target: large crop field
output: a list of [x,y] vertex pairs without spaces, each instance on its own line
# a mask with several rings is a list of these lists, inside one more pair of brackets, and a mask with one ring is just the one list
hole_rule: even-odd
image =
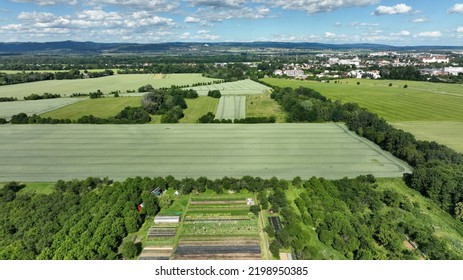
[[270,88],[266,86],[251,80],[242,80],[240,81],[223,83],[203,86],[193,87],[192,89],[196,90],[199,95],[207,95],[210,90],[219,90],[222,95],[238,95],[236,96],[249,95],[262,94],[270,91]]
[[236,96],[232,95],[230,96],[222,96],[219,102],[215,118],[220,120],[225,119],[225,120],[244,119],[246,116],[246,96]]
[[164,176],[171,175],[179,178],[205,176],[211,178],[253,176],[268,178],[275,176],[284,179],[291,179],[297,176],[308,178],[312,176],[321,176],[327,178],[355,177],[361,174],[373,174],[378,177],[400,177],[405,172],[410,172],[409,167],[372,143],[349,132],[342,124],[282,124],[236,125],[232,124],[216,125],[80,125],[8,125],[0,126],[0,137],[2,141],[0,147],[1,169],[0,182],[14,180],[34,182],[49,182],[61,179],[85,178],[89,176],[108,177],[115,179],[123,179],[136,176]]
[[81,102],[60,108],[46,113],[41,116],[46,117],[50,117],[60,119],[68,119],[75,120],[83,116],[88,115],[93,115],[97,117],[104,118],[112,117],[118,114],[122,110],[126,107],[139,107],[141,104],[140,97],[121,97],[117,98],[109,97],[108,98],[88,99]]
[[56,99],[34,100],[24,101],[4,102],[0,102],[0,117],[8,119],[12,116],[19,113],[25,113],[29,115],[38,114],[51,111],[60,108],[73,104],[80,102],[84,99],[81,98],[54,98]]
[[129,90],[136,90],[140,87],[145,85],[150,84],[155,88],[169,87],[173,85],[182,86],[186,86],[201,82],[211,82],[215,80],[204,77],[200,74],[176,74],[160,75],[142,74],[124,75],[122,74],[99,78],[71,80],[58,80],[44,81],[12,85],[0,86],[0,97],[11,97],[22,98],[31,94],[42,94],[46,92],[64,95],[70,95],[74,93],[86,93],[97,91],[98,89],[105,93],[119,90],[123,93]]

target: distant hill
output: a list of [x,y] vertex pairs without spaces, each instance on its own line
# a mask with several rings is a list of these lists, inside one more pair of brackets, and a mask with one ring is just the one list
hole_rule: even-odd
[[0,43],[0,54],[14,54],[37,53],[66,54],[73,53],[82,54],[120,53],[169,52],[167,51],[178,52],[196,50],[200,49],[203,50],[209,48],[219,52],[232,48],[240,48],[248,50],[255,49],[266,49],[271,48],[275,49],[298,50],[352,50],[356,49],[377,51],[382,50],[414,50],[419,51],[442,50],[452,50],[463,49],[463,46],[411,46],[401,47],[377,44],[328,44],[304,42],[297,43],[287,42],[227,42],[209,43],[193,42],[189,43],[183,42],[175,42],[151,44],[119,43],[102,43],[88,42],[63,41],[59,42],[46,42],[42,43],[36,42],[24,42]]

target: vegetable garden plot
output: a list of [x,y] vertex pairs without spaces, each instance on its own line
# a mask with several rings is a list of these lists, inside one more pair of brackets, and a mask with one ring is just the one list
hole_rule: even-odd
[[260,246],[185,246],[181,245],[176,248],[175,254],[180,255],[204,254],[226,254],[243,253],[260,254],[261,251]]
[[280,217],[272,216],[267,218],[269,222],[273,227],[275,232],[280,231],[278,230],[282,229],[282,225],[281,222]]

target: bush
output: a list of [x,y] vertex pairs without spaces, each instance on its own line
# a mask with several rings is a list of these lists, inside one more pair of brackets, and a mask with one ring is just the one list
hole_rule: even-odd
[[8,121],[4,118],[0,118],[0,124],[6,124],[7,122]]
[[218,90],[212,90],[208,92],[208,96],[215,98],[221,98],[221,92]]
[[406,83],[403,88],[408,88],[408,85]]
[[126,241],[122,243],[121,248],[121,252],[125,260],[126,259],[132,259],[136,257],[139,253],[139,246],[132,241]]

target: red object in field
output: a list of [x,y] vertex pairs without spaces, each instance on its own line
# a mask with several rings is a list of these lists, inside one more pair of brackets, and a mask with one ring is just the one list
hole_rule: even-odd
[[137,211],[141,213],[143,208],[143,203],[142,203],[138,205],[137,206]]

